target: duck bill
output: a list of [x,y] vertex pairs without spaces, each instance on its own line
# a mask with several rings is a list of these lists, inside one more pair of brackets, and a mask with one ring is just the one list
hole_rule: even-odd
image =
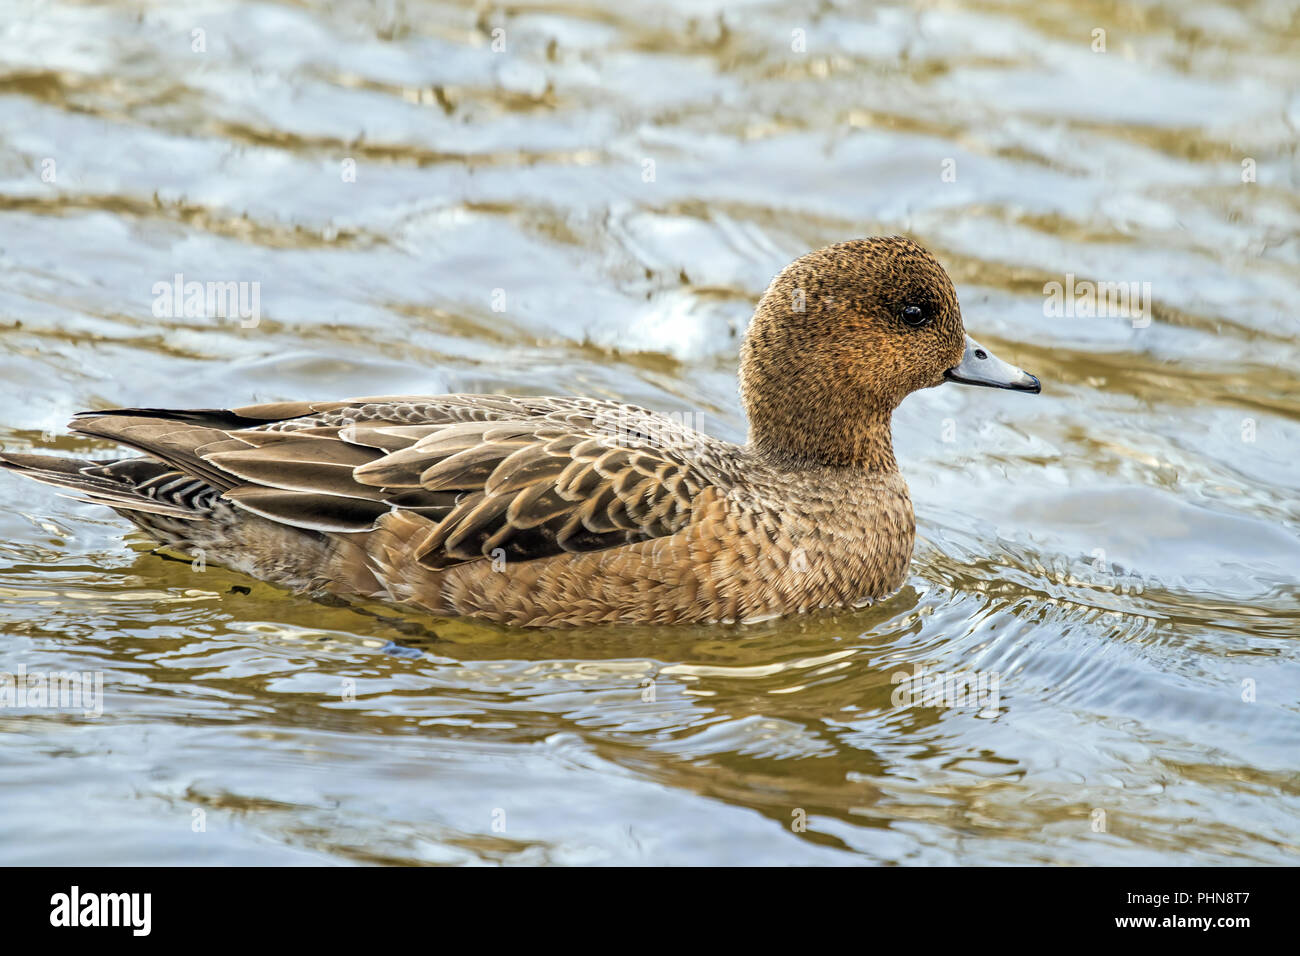
[[967,335],[965,339],[964,355],[960,363],[943,374],[947,380],[964,384],[1021,391],[1038,394],[1041,390],[1041,383],[1037,377],[999,359]]

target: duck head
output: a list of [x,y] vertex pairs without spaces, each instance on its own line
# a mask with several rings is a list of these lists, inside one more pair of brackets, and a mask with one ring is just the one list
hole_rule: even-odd
[[891,412],[912,391],[951,382],[1038,393],[1042,387],[1035,376],[1000,360],[965,334],[956,294],[946,271],[928,251],[910,239],[895,236],[855,240],[834,245],[796,259],[773,280],[759,303],[741,349],[740,389],[751,426],[750,443],[760,453],[794,463],[875,468],[894,468],[889,429]]

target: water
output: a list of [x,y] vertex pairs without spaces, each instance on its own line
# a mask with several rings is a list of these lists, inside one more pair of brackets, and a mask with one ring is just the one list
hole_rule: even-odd
[[[519,633],[376,608],[325,607],[226,571],[163,558],[114,514],[0,475],[0,670],[102,672],[102,710],[0,710],[0,863],[1295,863],[1300,820],[1300,588],[1298,300],[1300,293],[1300,11],[1295,3],[585,3],[467,6],[433,3],[44,3],[0,5],[0,440],[6,448],[109,454],[109,446],[62,432],[71,412],[105,405],[222,406],[281,399],[450,391],[581,394],[633,400],[735,440],[745,433],[734,382],[738,336],[769,277],[802,251],[853,236],[906,231],[933,249],[954,276],[971,334],[1045,382],[1041,397],[946,387],[909,397],[895,417],[896,450],[916,504],[920,538],[908,586],[870,611],[736,628]],[[168,315],[153,288],[175,278],[260,283],[260,322]],[[1147,317],[1046,316],[1044,284],[1079,280],[1150,283]],[[1000,706],[894,707],[897,673],[998,673]]]

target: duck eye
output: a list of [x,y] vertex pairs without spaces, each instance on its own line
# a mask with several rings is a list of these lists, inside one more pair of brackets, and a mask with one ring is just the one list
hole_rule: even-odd
[[929,320],[921,307],[914,305],[904,307],[901,313],[901,317],[904,323],[911,327],[919,327],[924,325]]

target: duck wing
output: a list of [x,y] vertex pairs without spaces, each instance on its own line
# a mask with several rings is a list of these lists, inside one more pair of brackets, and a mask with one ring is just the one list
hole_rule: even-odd
[[499,555],[513,561],[603,549],[675,534],[691,522],[710,488],[721,492],[722,473],[701,463],[714,458],[722,443],[636,406],[585,399],[446,395],[423,397],[389,397],[313,403],[279,403],[226,410],[125,409],[81,414],[71,424],[76,431],[131,446],[182,474],[203,480],[238,508],[293,527],[330,534],[372,531],[385,514],[396,511],[424,517],[431,527],[411,557],[431,570]]

